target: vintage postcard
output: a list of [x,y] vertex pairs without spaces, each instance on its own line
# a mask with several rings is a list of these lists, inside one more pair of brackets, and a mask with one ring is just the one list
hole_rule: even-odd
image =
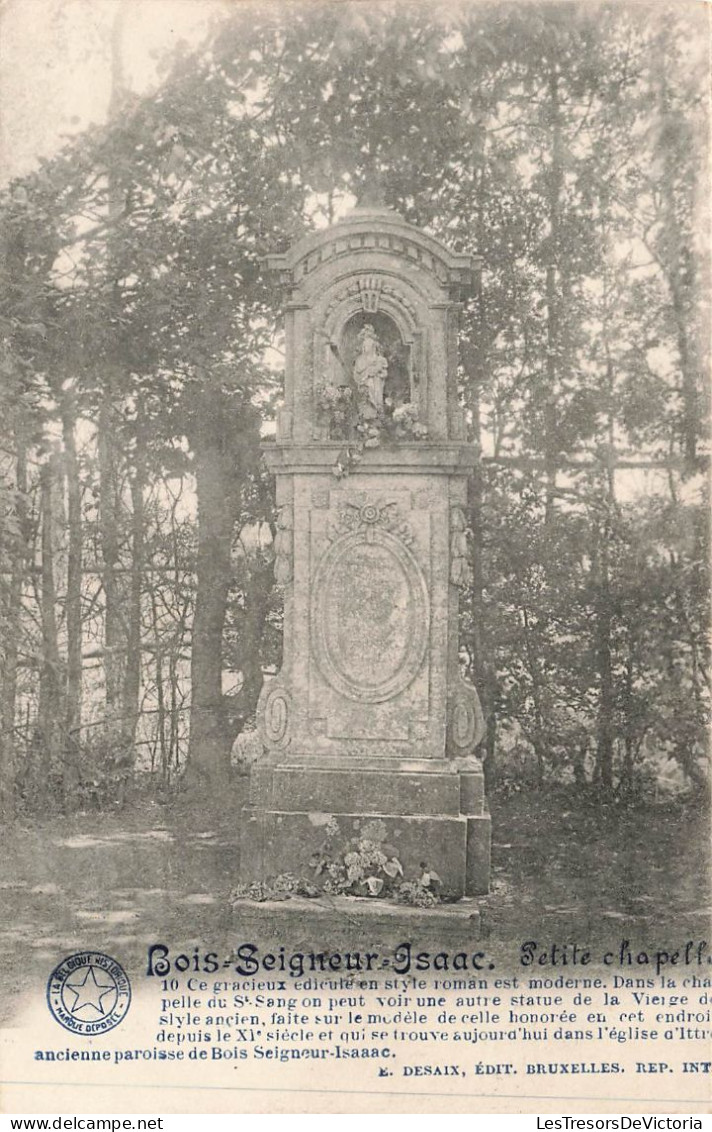
[[712,935],[709,872],[709,8],[697,3],[276,1],[200,0],[5,0],[0,5],[0,666],[1,943],[0,1111],[13,1114],[472,1113],[598,1114],[693,1130],[712,1103]]

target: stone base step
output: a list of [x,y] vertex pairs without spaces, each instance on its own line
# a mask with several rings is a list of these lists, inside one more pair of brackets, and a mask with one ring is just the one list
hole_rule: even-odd
[[[476,902],[466,898],[454,904],[442,904],[429,909],[390,903],[376,899],[342,896],[311,899],[296,897],[283,901],[255,902],[242,898],[233,904],[231,940],[237,950],[244,944],[255,944],[263,952],[269,947],[274,955],[283,947],[285,962],[294,954],[322,956],[313,969],[305,969],[304,974],[349,974],[344,959],[343,951],[378,954],[371,964],[374,975],[398,974],[410,958],[412,973],[417,975],[416,954],[424,950],[432,954],[466,952],[470,958],[480,949],[476,946],[480,933],[480,913]],[[402,963],[397,962],[399,948],[402,955]],[[468,962],[468,971],[472,972],[473,964]]]

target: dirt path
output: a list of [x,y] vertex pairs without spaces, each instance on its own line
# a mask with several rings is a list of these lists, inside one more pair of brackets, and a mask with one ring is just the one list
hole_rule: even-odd
[[0,863],[0,887],[4,911],[0,936],[3,958],[0,995],[4,1016],[12,1015],[17,994],[44,981],[55,962],[70,952],[92,947],[121,957],[130,963],[143,963],[148,943],[172,938],[187,943],[222,938],[229,922],[227,897],[235,878],[238,853],[236,827],[225,823],[198,831],[176,828],[175,816],[164,807],[147,805],[129,814],[81,816],[18,828],[3,841]]

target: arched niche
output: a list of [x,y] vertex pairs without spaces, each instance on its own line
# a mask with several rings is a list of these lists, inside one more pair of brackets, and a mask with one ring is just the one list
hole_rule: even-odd
[[380,351],[388,364],[384,385],[384,396],[394,407],[413,400],[412,344],[405,342],[395,321],[383,311],[372,312],[361,310],[350,316],[343,327],[338,345],[339,356],[342,362],[344,373],[349,380],[353,380],[355,364],[360,352],[360,333],[370,326],[378,342]]
[[[354,366],[359,350],[359,335],[370,323],[381,344],[388,366],[385,394],[392,403],[388,411],[409,402],[417,406],[424,424],[427,403],[427,309],[422,304],[422,298],[409,285],[398,279],[374,274],[338,281],[321,300],[314,321],[313,356],[313,388],[318,399],[322,388],[354,387]],[[343,439],[345,430],[349,437],[353,427],[329,427],[317,417],[313,423],[314,439]]]

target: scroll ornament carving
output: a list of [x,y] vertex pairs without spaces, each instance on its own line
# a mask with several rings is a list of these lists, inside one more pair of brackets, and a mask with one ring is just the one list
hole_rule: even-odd
[[277,533],[275,538],[274,549],[275,554],[274,571],[275,581],[281,585],[289,583],[293,576],[293,551],[294,533],[293,529],[294,523],[293,510],[292,506],[285,506],[280,509],[277,520]]
[[325,322],[328,323],[336,310],[346,299],[359,297],[363,311],[374,313],[379,309],[381,297],[385,296],[395,301],[410,314],[411,318],[416,319],[416,308],[414,303],[403,293],[402,289],[386,281],[381,277],[373,275],[369,276],[359,276],[335,292],[325,311]]
[[257,705],[257,727],[262,743],[266,750],[278,751],[286,749],[291,741],[290,729],[292,710],[292,702],[290,693],[285,681],[280,675],[275,677],[266,677]]
[[448,697],[447,728],[447,752],[450,758],[460,758],[472,753],[485,736],[485,722],[478,694],[475,688],[464,680],[458,674]]
[[452,507],[450,521],[450,580],[452,584],[461,587],[470,583],[472,575],[471,559],[467,542],[467,524],[463,510],[459,507]]
[[381,277],[377,276],[359,278],[358,283],[362,306],[365,312],[376,312],[379,306],[381,290],[383,286],[383,281]]

